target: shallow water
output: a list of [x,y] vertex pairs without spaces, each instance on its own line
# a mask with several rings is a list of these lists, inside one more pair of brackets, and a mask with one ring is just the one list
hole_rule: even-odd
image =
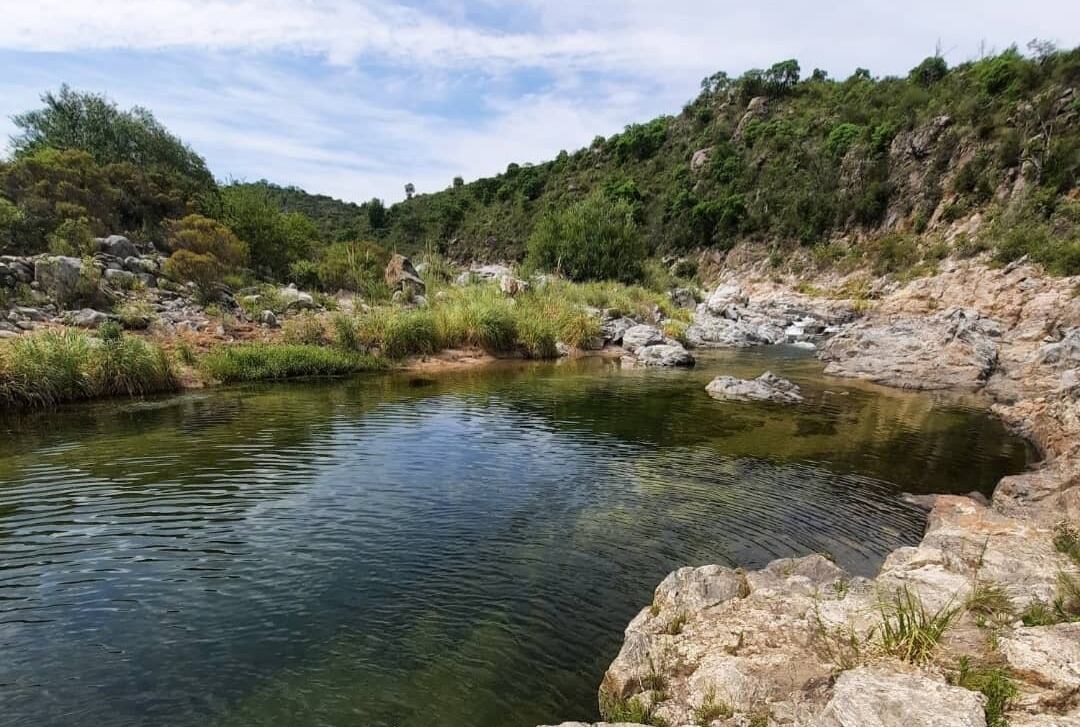
[[[912,394],[822,377],[817,361],[791,348],[708,355],[694,371],[626,370],[607,360],[511,365],[434,376],[388,375],[348,381],[217,390],[153,402],[99,405],[0,422],[0,725],[351,725],[521,727],[596,716],[596,685],[621,644],[622,630],[666,573],[681,565],[713,563],[758,567],[777,557],[825,551],[854,572],[872,575],[889,549],[918,541],[925,516],[900,500],[900,492],[990,492],[999,476],[1021,470],[1029,451],[973,400]],[[703,391],[716,374],[756,375],[766,367],[802,383],[807,402],[793,407],[716,402]]]

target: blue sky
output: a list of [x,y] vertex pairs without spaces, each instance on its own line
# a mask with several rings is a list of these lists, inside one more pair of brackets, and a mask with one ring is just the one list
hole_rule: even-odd
[[457,174],[469,179],[499,172],[510,162],[540,161],[587,144],[597,134],[610,134],[628,123],[678,111],[696,92],[699,79],[719,69],[734,74],[794,56],[806,71],[819,66],[842,78],[861,65],[878,75],[904,73],[940,45],[951,64],[1037,37],[1072,47],[1080,34],[1080,2],[909,0],[905,3],[663,0],[580,0],[568,3],[539,0],[412,0],[407,2],[347,0],[0,0],[0,136],[14,132],[9,116],[37,105],[40,93],[66,82],[78,89],[107,93],[123,106],[143,104],[205,157],[219,179],[266,179],[356,201],[376,196],[392,201],[401,198],[406,181],[427,192],[445,188]]

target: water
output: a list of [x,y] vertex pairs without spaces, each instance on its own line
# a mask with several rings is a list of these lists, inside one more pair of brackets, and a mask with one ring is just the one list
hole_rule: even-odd
[[[164,401],[99,405],[0,422],[0,712],[2,725],[309,725],[522,727],[596,715],[596,686],[621,642],[622,630],[666,573],[680,565],[716,562],[756,568],[777,557],[826,551],[855,573],[872,574],[889,549],[918,541],[925,516],[899,499],[900,491],[989,492],[1000,475],[1022,470],[1028,450],[973,401],[904,393],[821,377],[819,363],[796,350],[775,350],[711,355],[695,371],[623,370],[611,362],[520,364],[436,376],[386,375],[345,382],[283,385],[195,393]],[[755,375],[767,366],[802,383],[808,402],[796,407],[716,402],[702,388],[718,372]]]

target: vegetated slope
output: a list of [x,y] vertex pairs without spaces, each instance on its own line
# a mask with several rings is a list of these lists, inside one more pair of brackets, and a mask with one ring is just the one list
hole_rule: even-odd
[[[703,81],[701,93],[678,114],[628,126],[622,134],[595,140],[590,147],[535,166],[510,164],[504,174],[417,196],[391,207],[382,228],[361,221],[356,234],[382,239],[386,246],[408,251],[433,250],[458,258],[520,258],[539,216],[596,193],[630,202],[652,253],[675,253],[701,248],[727,249],[740,239],[761,240],[775,249],[798,244],[819,247],[821,258],[847,256],[862,243],[874,248],[886,267],[913,265],[927,254],[923,240],[881,239],[886,232],[912,238],[983,210],[992,220],[975,240],[962,236],[955,244],[975,250],[993,245],[1005,259],[1030,252],[1056,272],[1080,271],[1076,189],[1080,152],[1080,49],[1058,51],[1036,47],[1030,59],[1014,50],[949,69],[940,57],[927,58],[903,78],[874,78],[864,69],[839,82],[816,70],[802,81],[798,64],[789,60],[733,80],[721,72]],[[876,240],[847,246],[822,245],[842,235],[847,241]]]
[[261,180],[251,183],[236,183],[229,186],[238,187],[248,187],[256,189],[278,204],[282,212],[303,214],[314,222],[323,240],[327,242],[339,242],[355,239],[360,227],[361,216],[367,218],[367,210],[373,206],[380,206],[381,202],[367,203],[364,208],[355,203],[343,201],[326,195],[309,193],[295,186],[283,187],[266,180]]

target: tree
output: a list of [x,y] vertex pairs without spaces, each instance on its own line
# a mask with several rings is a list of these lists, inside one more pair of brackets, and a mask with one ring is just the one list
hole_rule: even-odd
[[633,218],[633,207],[623,199],[612,199],[601,193],[595,193],[588,198],[569,207],[550,210],[541,217],[528,241],[528,262],[539,268],[558,272],[573,280],[618,280],[629,282],[640,280],[642,273],[642,264],[647,254],[646,246]]
[[909,73],[909,79],[913,82],[925,87],[929,87],[941,80],[948,74],[948,66],[944,59],[939,55],[935,55],[925,59]]
[[366,205],[366,212],[369,226],[372,231],[376,231],[384,229],[387,223],[387,210],[382,200],[378,198],[372,198]]
[[282,213],[267,189],[257,185],[232,185],[222,190],[222,207],[220,218],[249,248],[252,264],[257,270],[275,277],[283,277],[288,273],[291,263],[311,256],[314,250],[320,243],[318,231],[310,219],[300,213]]
[[779,96],[785,94],[798,83],[800,76],[800,67],[796,59],[789,59],[773,64],[764,74],[764,80],[770,96]]
[[171,175],[192,194],[214,188],[215,183],[202,157],[165,129],[148,110],[138,107],[123,111],[105,96],[75,92],[64,84],[56,94],[49,92],[42,96],[43,108],[16,115],[12,120],[22,132],[11,139],[16,157],[27,155],[45,148],[82,150],[88,152],[99,165],[130,162],[145,172],[151,170]]
[[453,188],[457,189],[464,186],[464,181],[463,177],[459,176],[454,176],[452,183]]
[[405,184],[405,190],[407,199],[412,199],[415,193],[415,186],[412,182]]
[[214,288],[227,273],[246,264],[248,257],[247,247],[231,230],[215,220],[194,214],[169,223],[167,242],[173,252],[166,261],[164,268],[165,275],[175,280],[194,282],[204,297],[209,297]]

